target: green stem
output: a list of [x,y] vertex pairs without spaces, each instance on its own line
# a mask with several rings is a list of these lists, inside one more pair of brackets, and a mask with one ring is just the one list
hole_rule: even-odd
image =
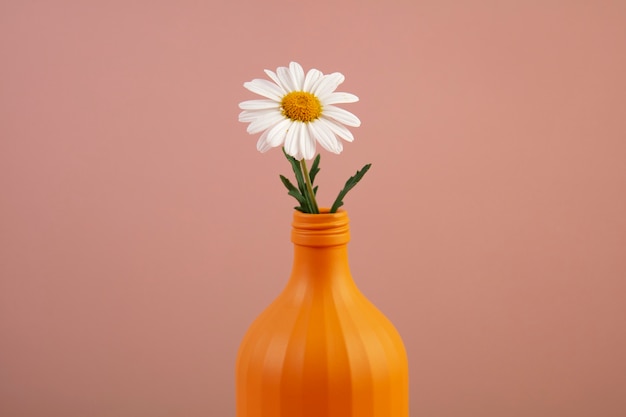
[[319,214],[319,209],[317,205],[314,193],[312,187],[312,185],[309,174],[304,157],[300,162],[305,179],[306,186],[310,201],[313,214]]

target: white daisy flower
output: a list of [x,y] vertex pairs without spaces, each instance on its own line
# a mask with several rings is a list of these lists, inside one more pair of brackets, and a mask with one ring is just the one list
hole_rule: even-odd
[[346,78],[339,72],[325,75],[317,69],[312,69],[305,75],[302,67],[297,62],[291,62],[289,67],[278,67],[276,73],[269,70],[264,71],[273,82],[263,79],[257,79],[244,83],[245,88],[267,99],[242,101],[238,106],[243,110],[239,116],[239,121],[250,123],[247,128],[248,133],[253,134],[262,132],[257,144],[257,148],[261,153],[275,147],[284,146],[286,153],[298,160],[304,159],[309,160],[316,155],[316,141],[325,149],[336,154],[342,152],[343,146],[339,138],[349,142],[354,140],[352,133],[344,126],[359,127],[361,122],[354,114],[335,106],[334,104],[358,102],[358,97],[352,94],[334,91]]

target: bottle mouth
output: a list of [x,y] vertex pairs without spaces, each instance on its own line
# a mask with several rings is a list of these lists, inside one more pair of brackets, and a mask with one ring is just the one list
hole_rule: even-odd
[[294,211],[291,238],[292,242],[297,245],[317,247],[322,247],[342,245],[348,243],[350,239],[349,226],[349,219],[346,211],[341,209],[334,213],[329,213],[330,208],[320,208],[320,214],[311,214]]

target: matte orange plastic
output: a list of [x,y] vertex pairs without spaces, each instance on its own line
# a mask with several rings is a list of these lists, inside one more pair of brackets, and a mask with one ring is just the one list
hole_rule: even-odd
[[324,214],[305,214],[295,211],[292,232],[294,247],[294,258],[291,276],[284,290],[253,323],[243,339],[238,354],[236,372],[237,417],[408,417],[408,364],[404,345],[394,326],[359,290],[353,280],[349,269],[347,246],[349,239],[348,215],[344,210],[330,215],[326,210]]

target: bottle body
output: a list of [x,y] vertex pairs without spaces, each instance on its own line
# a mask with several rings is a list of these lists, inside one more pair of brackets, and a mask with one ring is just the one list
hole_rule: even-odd
[[312,215],[295,212],[292,234],[294,245],[294,260],[291,276],[284,290],[250,327],[241,344],[237,360],[236,381],[237,417],[408,417],[408,366],[405,349],[399,334],[389,320],[359,291],[352,278],[348,264],[347,243],[349,239],[348,221],[346,212]]

